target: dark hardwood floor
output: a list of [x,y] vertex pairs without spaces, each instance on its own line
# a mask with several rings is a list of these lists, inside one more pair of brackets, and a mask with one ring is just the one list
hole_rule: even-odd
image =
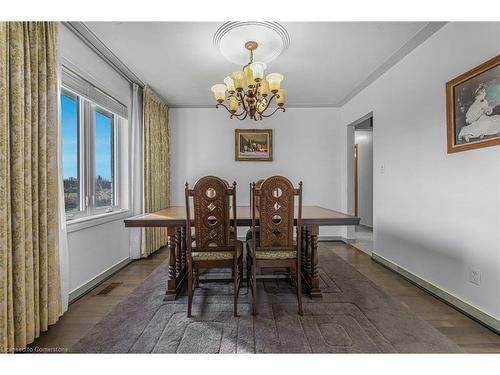
[[[320,248],[325,250],[334,252],[383,289],[388,294],[429,323],[460,346],[465,352],[474,353],[500,353],[500,336],[427,293],[398,275],[375,262],[365,253],[353,247],[340,242],[320,242]],[[146,277],[168,257],[168,249],[164,248],[155,253],[147,259],[133,262],[107,280],[89,293],[70,305],[69,309],[61,318],[59,322],[44,333],[30,346],[38,352],[49,351],[63,352],[74,344],[113,309],[117,304],[127,298],[134,289],[143,282]]]
[[389,295],[411,310],[461,347],[466,353],[500,353],[500,336],[477,322],[458,311],[392,271],[375,262],[365,253],[351,246],[338,242],[325,242],[321,244],[333,251],[380,287]]

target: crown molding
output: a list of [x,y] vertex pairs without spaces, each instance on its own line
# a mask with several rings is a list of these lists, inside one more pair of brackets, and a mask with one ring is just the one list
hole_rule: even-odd
[[96,53],[128,81],[131,83],[135,83],[141,87],[145,87],[145,83],[138,78],[111,50],[82,22],[61,22],[63,24]]
[[[324,104],[292,104],[290,105],[286,105],[285,109],[292,108],[306,108],[304,109],[311,108],[333,108],[337,109],[341,107],[336,105]],[[181,108],[188,109],[209,108],[216,109],[215,104],[211,104],[207,105],[203,104],[198,104],[200,105],[172,105],[168,107],[171,108]]]
[[376,80],[395,65],[412,51],[445,25],[448,23],[446,22],[429,22],[424,26],[409,40],[398,50],[392,55],[381,65],[374,71],[360,84],[356,87],[335,106],[341,107]]
[[[448,23],[446,22],[429,22],[424,26],[408,41],[348,94],[341,100],[337,103],[327,104],[305,104],[287,105],[287,108],[340,108],[381,76],[436,32]],[[115,55],[83,22],[61,22],[105,61],[128,81],[136,84],[143,88],[147,85]],[[180,104],[168,106],[171,108],[214,108],[214,105],[199,104],[187,105]]]

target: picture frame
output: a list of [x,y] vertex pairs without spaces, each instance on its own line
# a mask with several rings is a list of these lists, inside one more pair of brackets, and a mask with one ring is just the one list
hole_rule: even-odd
[[447,152],[451,153],[491,146],[500,145],[500,54],[482,64],[462,74],[446,83],[447,140]]
[[273,140],[272,129],[235,129],[235,161],[273,161]]

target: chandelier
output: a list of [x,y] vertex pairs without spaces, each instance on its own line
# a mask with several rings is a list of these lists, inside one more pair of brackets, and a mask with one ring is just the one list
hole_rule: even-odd
[[[285,103],[287,94],[287,90],[280,87],[284,77],[281,73],[270,73],[264,78],[264,72],[267,67],[264,62],[253,62],[253,51],[257,49],[258,43],[254,41],[249,41],[245,43],[245,48],[250,52],[250,61],[240,70],[234,72],[225,78],[223,84],[219,84],[213,85],[211,89],[217,102],[216,108],[223,107],[230,113],[230,118],[236,118],[243,121],[247,116],[256,121],[261,120],[266,117],[270,117],[279,110],[285,112]],[[269,108],[274,99],[276,106],[273,110]],[[227,105],[223,103],[226,101],[226,91],[227,93]]]

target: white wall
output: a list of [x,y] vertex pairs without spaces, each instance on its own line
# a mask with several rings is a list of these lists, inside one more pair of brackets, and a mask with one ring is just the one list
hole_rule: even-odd
[[[70,292],[87,283],[105,271],[129,257],[129,234],[123,223],[123,217],[117,220],[68,233]],[[60,42],[59,49],[62,60],[67,65],[88,80],[102,88],[108,93],[130,108],[131,88],[129,83],[106,63],[69,30],[61,24],[59,38]],[[126,182],[128,175],[127,129],[121,129],[121,141],[122,145],[120,152],[125,158],[120,171],[121,179]],[[122,183],[121,196],[128,197],[128,185]],[[125,203],[125,207],[128,207],[128,198]],[[67,228],[71,230],[71,223]]]
[[[500,317],[500,146],[447,154],[446,140],[445,83],[451,79],[500,53],[500,23],[449,23],[345,105],[340,111],[344,133],[348,124],[373,110],[374,118],[373,136],[374,148],[374,230],[375,252],[437,286],[493,316]],[[482,283],[479,287],[468,281],[471,265],[482,272]],[[343,190],[346,207],[347,187],[344,182]]]
[[[339,110],[332,108],[290,108],[284,113],[277,113],[272,117],[261,122],[230,120],[225,110],[212,108],[175,108],[170,110],[171,141],[172,205],[184,205],[184,182],[192,184],[201,176],[212,174],[222,177],[230,182],[234,180],[238,183],[237,192],[238,205],[249,205],[249,183],[265,177],[277,174],[286,176],[296,185],[301,179],[304,184],[304,193],[303,197],[305,205],[318,205],[337,210],[341,209],[341,157],[340,153],[343,140],[340,136]],[[234,160],[234,128],[273,128],[274,162],[239,162]],[[321,231],[321,235],[339,235],[342,231],[338,228],[326,228]]]
[[372,141],[373,139],[371,130],[355,130],[355,143],[358,144],[358,214],[361,224],[371,227],[373,226],[373,145]]

